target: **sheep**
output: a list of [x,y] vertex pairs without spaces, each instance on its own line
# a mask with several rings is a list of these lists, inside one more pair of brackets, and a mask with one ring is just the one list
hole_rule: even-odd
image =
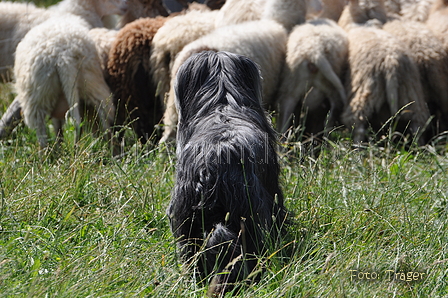
[[[306,8],[310,1],[306,0],[301,1],[293,0],[276,0],[282,3],[275,4],[267,2],[264,9],[261,20],[247,22],[216,28],[213,32],[198,39],[184,47],[180,53],[178,54],[171,70],[171,77],[174,78],[179,67],[187,58],[193,54],[204,50],[227,51],[248,57],[259,64],[263,78],[263,97],[265,107],[272,108],[273,102],[273,97],[276,91],[283,62],[285,55],[288,29],[294,21],[300,22],[305,20],[306,12]],[[174,102],[174,96],[172,88],[169,93],[163,118],[164,126],[164,130],[162,138],[159,142],[167,142],[173,140],[175,136],[175,126],[177,123],[177,114]],[[275,8],[284,13],[282,14],[272,12]],[[296,13],[291,14],[290,10]]]
[[431,7],[435,0],[385,0],[385,8],[389,19],[397,19],[413,21],[424,22],[427,20],[429,13]]
[[46,148],[48,144],[45,122],[46,115],[52,117],[58,142],[62,139],[62,125],[68,110],[76,122],[76,139],[79,140],[81,117],[79,109],[79,104],[82,100],[87,104],[93,105],[98,113],[99,119],[105,132],[109,129],[114,117],[114,107],[109,98],[111,93],[104,79],[98,55],[94,43],[88,36],[89,25],[84,19],[72,14],[67,14],[54,17],[31,29],[17,46],[14,73],[16,79],[15,86],[17,94],[16,100],[20,103],[26,125],[36,130],[40,148]]
[[[299,101],[305,97],[305,103],[310,113],[318,108],[324,100],[324,95],[329,99],[331,107],[328,126],[332,126],[335,122],[336,115],[340,107],[346,104],[346,94],[340,78],[343,68],[347,62],[348,46],[348,41],[346,32],[333,21],[325,17],[329,16],[337,20],[339,16],[334,12],[332,7],[327,5],[335,5],[334,1],[325,0],[324,9],[320,18],[308,21],[304,24],[295,26],[289,36],[286,51],[286,59],[281,78],[282,78],[277,99],[279,115],[277,125],[279,132],[284,133],[289,125],[289,121]],[[309,92],[311,87],[318,89]],[[340,6],[337,10],[341,12]]]
[[405,21],[395,20],[384,25],[383,29],[392,34],[407,46],[412,57],[418,66],[422,83],[425,99],[430,109],[431,114],[435,115],[442,131],[448,129],[448,122],[444,116],[448,114],[448,55],[441,41],[423,23],[412,21]]
[[[264,103],[267,107],[272,103],[283,61],[285,52],[285,47],[287,40],[287,33],[284,27],[276,22],[271,20],[261,20],[226,26],[217,29],[211,33],[198,39],[184,47],[178,55],[172,68],[172,72],[171,77],[174,78],[180,65],[190,56],[195,53],[205,50],[226,51],[241,55],[246,56],[259,64],[263,79],[263,93]],[[174,103],[174,97],[173,90],[170,90],[163,119],[164,125],[164,129],[163,136],[160,142],[167,142],[173,140],[175,136],[175,126],[177,123],[177,114]],[[174,83],[171,82],[171,89]]]
[[227,0],[218,13],[216,19],[215,25],[218,27],[235,24],[242,23],[248,21],[260,20],[263,13],[264,7],[266,4],[267,0]]
[[66,13],[70,13],[81,17],[88,22],[90,28],[99,27],[103,27],[102,18],[108,15],[125,13],[127,9],[127,5],[125,0],[65,0],[47,9],[35,7],[34,5],[22,3],[0,2],[0,11],[3,11],[0,15],[0,41],[2,46],[0,48],[0,76],[5,81],[10,80],[11,69],[14,64],[14,53],[18,44],[30,29],[54,16]]
[[338,22],[339,25],[347,30],[351,27],[361,24],[372,26],[376,26],[381,27],[388,19],[387,15],[385,10],[384,1],[380,0],[363,0],[363,2],[356,1],[356,3],[350,2],[343,11]]
[[0,11],[3,11],[0,15],[0,79],[3,81],[11,81],[11,70],[14,63],[14,58],[13,54],[17,45],[29,29],[36,23],[40,23],[44,21],[48,18],[46,9],[36,7],[33,3],[4,2],[0,2]]
[[426,24],[443,43],[446,50],[448,51],[448,0],[436,0],[431,10]]
[[147,17],[154,18],[158,16],[164,16],[164,17],[168,16],[168,12],[163,4],[163,0],[128,0],[130,9],[128,11],[121,19],[118,25],[119,28],[123,28],[127,24],[136,20],[140,18],[145,18]]
[[[348,102],[341,116],[342,122],[348,127],[353,127],[353,143],[360,143],[366,139],[366,125],[374,120],[384,121],[398,113],[401,108],[410,104],[400,115],[400,120],[411,121],[410,129],[413,134],[417,134],[418,130],[423,128],[429,118],[429,112],[425,102],[418,69],[414,61],[404,45],[397,40],[392,34],[372,26],[361,25],[369,20],[369,15],[383,15],[381,9],[382,1],[377,2],[379,6],[368,9],[361,9],[357,0],[350,0],[349,5],[343,12],[343,16],[356,21],[358,25],[347,23],[347,19],[340,19],[348,31],[349,49],[349,65],[346,78],[346,89]],[[419,145],[424,142],[423,138],[418,138]]]
[[154,79],[157,85],[157,95],[163,98],[170,89],[171,71],[175,58],[185,45],[211,32],[216,28],[227,25],[241,23],[247,21],[260,19],[263,11],[264,4],[266,0],[228,0],[218,11],[196,10],[190,10],[186,14],[175,17],[167,22],[156,34],[153,41],[153,49],[150,60]]
[[156,86],[152,78],[151,67],[149,61],[153,38],[158,30],[169,18],[158,17],[156,18],[143,18],[130,23],[120,30],[110,51],[107,67],[107,81],[114,95],[113,101],[117,108],[117,115],[116,124],[120,126],[126,123],[130,123],[140,140],[144,143],[150,138],[156,124],[159,123],[163,114],[163,102],[156,98]]
[[[298,14],[297,11],[307,11],[307,14],[312,15],[317,15],[322,9],[320,0],[294,1],[289,2],[274,0],[227,0],[218,13],[215,24],[218,27],[229,25],[237,24],[249,21],[259,20],[265,18],[276,20],[277,17],[279,22],[285,24],[285,19],[301,15],[297,20],[291,19],[288,21],[291,23],[285,26],[292,26],[298,23],[303,23],[305,14]],[[289,12],[292,16],[287,16]],[[343,1],[341,0],[337,0],[336,2]]]
[[94,28],[89,30],[88,34],[95,44],[96,49],[101,63],[101,67],[105,76],[107,73],[107,68],[109,53],[116,38],[119,31],[117,30],[113,30],[105,28]]
[[[116,31],[99,28],[97,29],[94,28],[88,32],[90,36],[96,42],[97,49],[101,56],[102,67],[105,71],[107,62],[108,50],[112,43],[114,35],[116,35]],[[131,0],[127,3],[128,9],[123,18],[123,19],[132,20],[140,15],[144,12],[151,15],[161,11],[158,4],[161,0],[154,1],[138,0]],[[20,109],[20,105],[13,101],[13,102],[3,116],[0,122],[0,139],[8,136],[15,126],[19,123],[21,118]],[[122,2],[115,2],[106,2],[110,5],[116,3],[123,5]],[[154,5],[154,7],[150,6],[142,7],[142,3],[146,3],[148,5]],[[54,6],[51,10],[56,11],[58,6]],[[42,9],[42,12],[46,14],[46,10]],[[59,6],[63,4],[65,0],[59,4]],[[100,4],[106,0],[101,0]],[[83,111],[84,107],[81,107],[81,111]],[[18,20],[13,18],[14,22]],[[88,113],[88,109],[85,109]],[[55,14],[51,14],[50,16]],[[69,0],[72,1],[76,0]]]
[[215,29],[215,20],[219,11],[212,11],[192,10],[183,15],[176,16],[166,22],[156,33],[152,41],[152,50],[150,60],[152,75],[157,87],[157,95],[163,97],[170,89],[170,74],[175,58],[185,45],[211,32]]
[[314,3],[317,1],[311,0],[300,1],[294,0],[267,0],[262,14],[262,19],[268,19],[276,21],[281,24],[289,31],[297,24],[301,24],[305,22],[307,7],[310,3]]

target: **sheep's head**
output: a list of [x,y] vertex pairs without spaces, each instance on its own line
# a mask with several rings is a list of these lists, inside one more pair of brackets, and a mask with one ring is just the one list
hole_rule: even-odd
[[95,3],[97,13],[100,17],[117,14],[122,15],[126,13],[128,9],[128,7],[127,0],[97,0],[95,1],[91,1]]
[[168,16],[168,13],[166,9],[163,4],[163,0],[128,0],[128,10],[126,14],[125,14],[120,22],[119,27],[122,27],[127,24],[137,19],[142,18],[148,17],[153,18],[157,16]]
[[387,20],[385,9],[384,2],[383,0],[364,0],[360,2],[359,0],[349,0],[348,7],[344,13],[345,14],[343,22],[346,22],[342,25],[340,21],[340,24],[343,28],[351,23],[364,24],[371,20],[377,20],[381,23],[385,23]]

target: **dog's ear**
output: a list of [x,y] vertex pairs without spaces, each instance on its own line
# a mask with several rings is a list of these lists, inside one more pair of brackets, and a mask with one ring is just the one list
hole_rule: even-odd
[[216,72],[216,63],[213,61],[216,60],[216,52],[205,51],[194,54],[187,59],[180,67],[177,73],[174,87],[175,91],[175,98],[176,106],[180,115],[186,116],[187,113],[194,115],[200,107],[200,103],[197,102],[198,98],[203,91],[204,87],[211,77],[214,77]]
[[[240,105],[261,108],[262,96],[262,80],[260,70],[257,64],[247,57],[227,52],[220,52],[221,58],[223,61],[222,65],[223,71],[227,76],[229,83],[234,88],[227,88],[228,92],[233,96],[240,99],[239,102]],[[240,96],[244,94],[246,96]]]

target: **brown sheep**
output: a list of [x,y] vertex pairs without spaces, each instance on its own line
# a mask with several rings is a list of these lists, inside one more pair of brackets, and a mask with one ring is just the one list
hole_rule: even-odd
[[132,126],[137,135],[142,142],[146,142],[151,136],[154,131],[154,127],[158,124],[163,114],[163,103],[155,97],[157,87],[154,83],[151,74],[151,68],[149,62],[152,45],[152,41],[157,31],[168,19],[160,16],[155,18],[143,18],[130,23],[120,30],[112,46],[109,56],[107,68],[108,70],[107,81],[114,95],[114,103],[117,107],[116,124],[121,125],[128,123]]

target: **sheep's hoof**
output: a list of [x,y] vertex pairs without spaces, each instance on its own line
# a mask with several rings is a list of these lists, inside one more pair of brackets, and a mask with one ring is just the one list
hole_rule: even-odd
[[228,278],[228,274],[223,273],[214,276],[209,286],[207,293],[207,297],[224,297],[225,293],[233,289],[234,288],[234,284],[230,283],[227,282]]

